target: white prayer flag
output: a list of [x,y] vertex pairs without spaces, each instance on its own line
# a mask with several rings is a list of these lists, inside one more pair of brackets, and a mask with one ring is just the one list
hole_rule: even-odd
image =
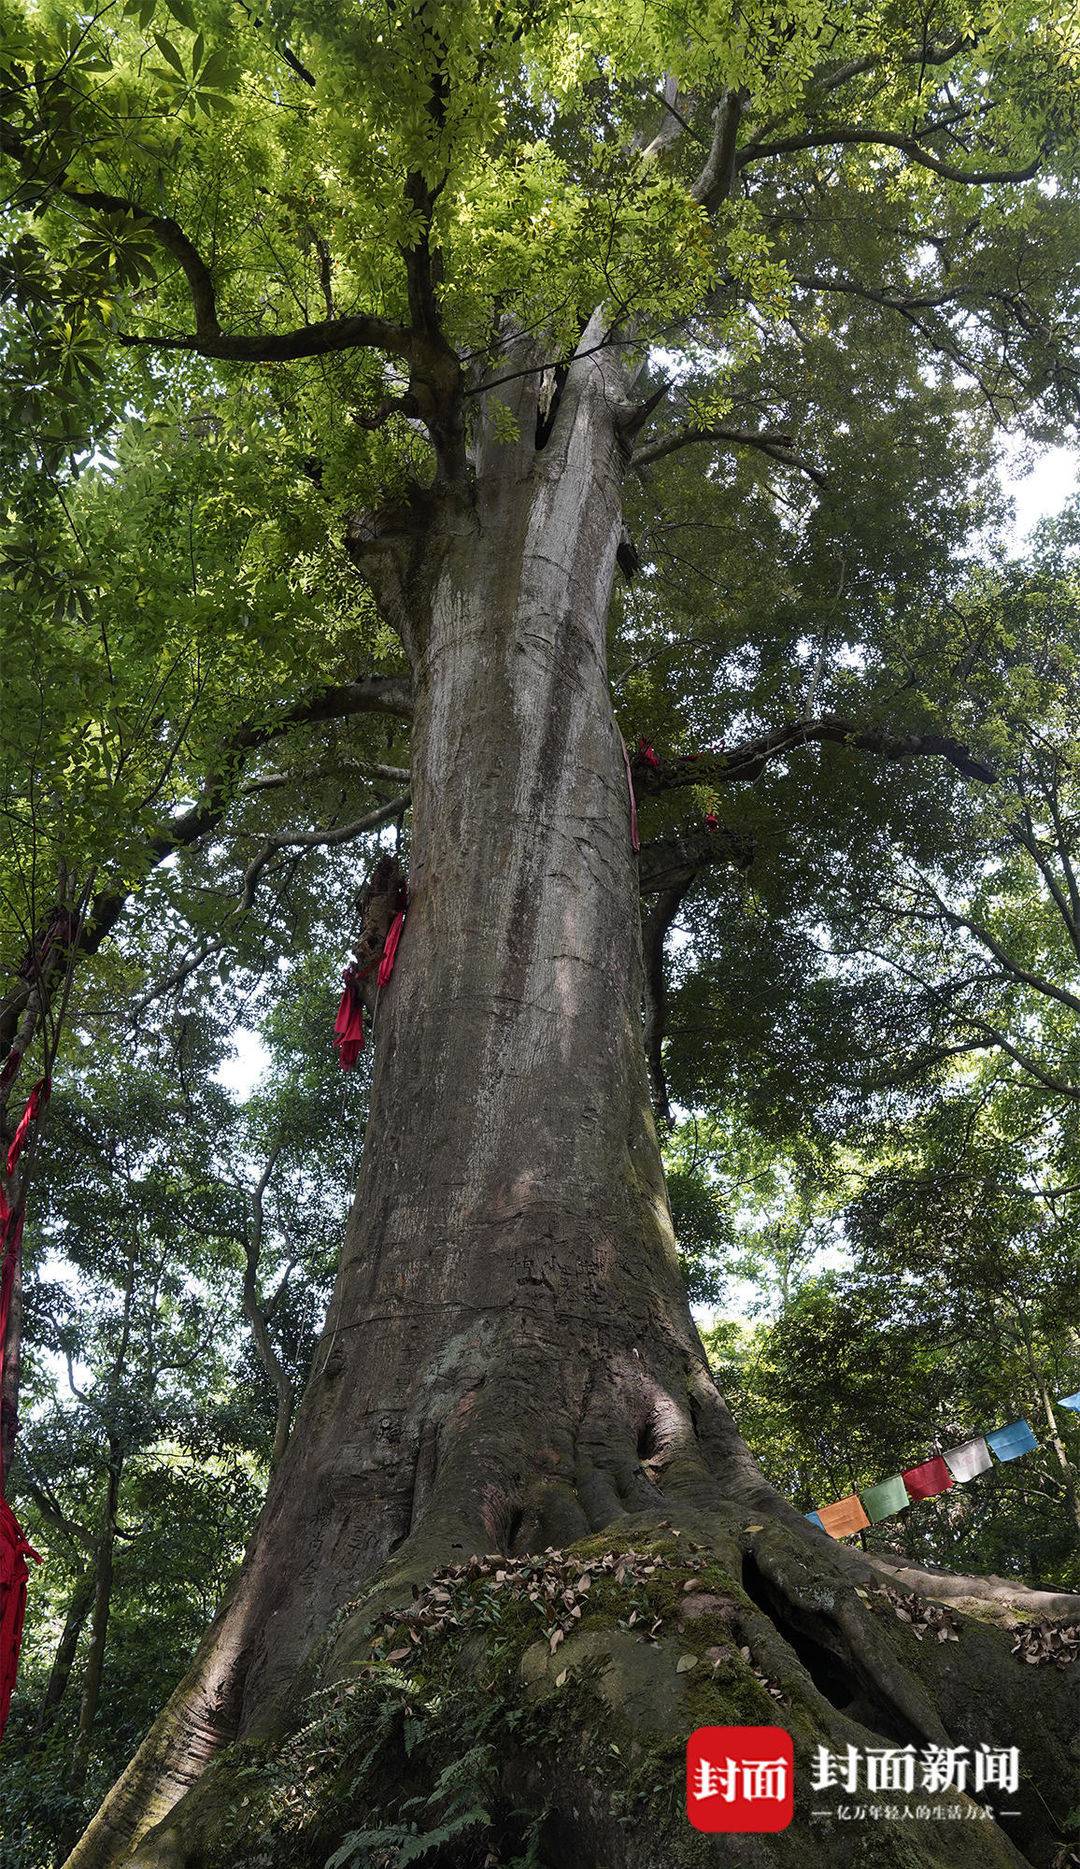
[[963,1482],[968,1481],[991,1469],[993,1462],[985,1438],[980,1436],[943,1453],[943,1458],[955,1481]]

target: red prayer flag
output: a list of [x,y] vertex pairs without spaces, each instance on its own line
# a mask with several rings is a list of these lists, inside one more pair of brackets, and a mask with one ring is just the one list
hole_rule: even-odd
[[914,1500],[932,1497],[951,1489],[955,1482],[943,1458],[938,1456],[903,1472],[901,1476],[910,1498]]
[[51,1090],[50,1080],[42,1077],[32,1089],[11,1143],[7,1157],[7,1173],[9,1177],[13,1174],[24,1146],[26,1137],[30,1127],[48,1100]]
[[384,947],[377,974],[377,985],[380,990],[386,986],[392,974],[404,922],[404,911],[398,910],[391,923],[385,939]]
[[661,762],[653,747],[641,736],[638,741],[638,750],[642,757],[654,768],[658,769]]
[[6,1501],[0,1496],[0,1738],[4,1732],[16,1679],[25,1614],[29,1571],[27,1557],[40,1564],[41,1557],[30,1545]]

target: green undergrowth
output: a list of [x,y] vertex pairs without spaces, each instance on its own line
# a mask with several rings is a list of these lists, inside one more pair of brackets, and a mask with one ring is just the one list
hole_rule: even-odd
[[[685,1813],[684,1756],[687,1735],[699,1726],[781,1725],[794,1739],[797,1785],[805,1786],[815,1746],[839,1744],[835,1717],[784,1643],[731,1576],[731,1557],[685,1533],[637,1527],[620,1540],[602,1536],[526,1558],[474,1557],[411,1584],[411,1600],[390,1605],[377,1592],[343,1609],[336,1634],[349,1631],[349,1666],[306,1698],[292,1734],[272,1747],[236,1746],[212,1767],[215,1844],[206,1869],[475,1869],[703,1869],[729,1846],[690,1828]],[[742,1869],[798,1859],[801,1869],[873,1863],[875,1869],[973,1869],[1005,1860],[985,1828],[876,1822],[867,1830],[835,1822],[817,1823],[797,1804],[795,1824],[783,1838],[739,1838]],[[957,1637],[926,1648],[883,1600],[877,1612],[930,1677],[946,1667]],[[334,1677],[335,1640],[333,1631],[323,1646],[323,1682]],[[992,1642],[980,1627],[966,1639]]]
[[[603,1824],[671,1830],[671,1863],[696,1860],[682,1805],[685,1737],[698,1724],[791,1723],[738,1641],[735,1621],[746,1599],[703,1546],[681,1547],[675,1536],[639,1539],[628,1551],[600,1538],[528,1560],[479,1559],[441,1574],[373,1631],[370,1656],[349,1678],[308,1697],[303,1722],[279,1748],[236,1747],[214,1767],[229,1788],[212,1869],[405,1869],[414,1862],[468,1869],[553,1869],[565,1860],[547,1791],[557,1787],[561,1803],[572,1781],[603,1810]],[[680,1613],[688,1597],[706,1609],[686,1625]]]

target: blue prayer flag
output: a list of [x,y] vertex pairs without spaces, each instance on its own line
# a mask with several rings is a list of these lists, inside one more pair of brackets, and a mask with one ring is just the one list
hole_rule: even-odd
[[820,1529],[824,1529],[823,1523],[817,1511],[811,1511],[804,1515],[805,1518]]
[[1038,1443],[1027,1421],[1022,1418],[986,1435],[987,1444],[1000,1461],[1010,1461],[1023,1455],[1038,1447]]
[[1058,1405],[1080,1412],[1080,1391],[1070,1395],[1058,1398]]

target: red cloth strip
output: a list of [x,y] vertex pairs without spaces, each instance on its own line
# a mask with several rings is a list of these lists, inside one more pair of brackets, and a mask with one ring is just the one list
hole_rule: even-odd
[[5,1500],[0,1496],[0,1739],[6,1726],[12,1695],[16,1681],[25,1615],[29,1572],[27,1556],[40,1563],[40,1555],[32,1548]]
[[632,851],[636,853],[640,850],[640,843],[637,812],[630,761],[625,742],[621,742],[629,797],[630,817],[630,839]]
[[334,1042],[341,1068],[346,1071],[352,1070],[364,1045],[363,1010],[360,986],[360,970],[352,963],[343,974],[344,989],[340,1000],[334,1028]]
[[[4,1196],[3,1203],[4,1211],[0,1218],[0,1244],[3,1254],[0,1264],[0,1396],[3,1391],[5,1359],[5,1347],[12,1292],[21,1247],[24,1218],[23,1209],[13,1215]],[[0,1486],[3,1478],[2,1456],[0,1456]]]
[[400,910],[394,916],[387,933],[377,975],[377,985],[380,990],[387,985],[393,971],[398,947],[404,923],[404,911]]
[[47,1102],[51,1093],[51,1084],[49,1078],[42,1078],[32,1089],[9,1148],[7,1159],[7,1173],[9,1177],[13,1174],[23,1149],[28,1131]]
[[652,745],[645,740],[643,736],[638,739],[638,751],[651,767],[656,769],[660,768],[660,760]]
[[954,1485],[954,1479],[943,1458],[938,1456],[902,1473],[902,1478],[911,1499],[926,1499],[947,1491]]

